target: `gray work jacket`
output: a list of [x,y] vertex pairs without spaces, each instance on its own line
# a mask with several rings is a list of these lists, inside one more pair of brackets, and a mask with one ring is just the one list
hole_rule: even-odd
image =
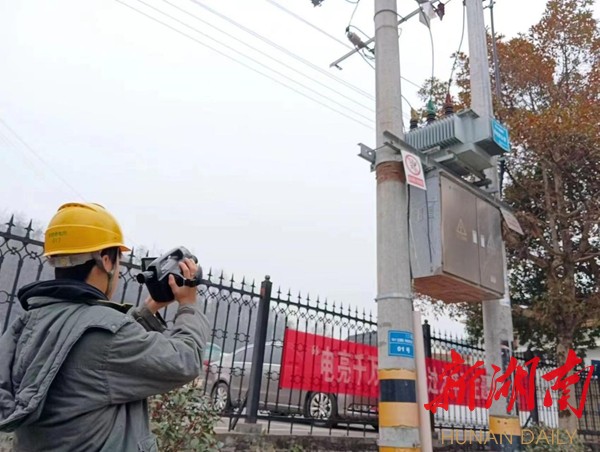
[[179,306],[172,329],[164,332],[148,331],[134,320],[132,312],[126,314],[105,304],[90,304],[47,297],[35,297],[28,300],[29,310],[20,316],[0,339],[0,431],[15,431],[15,451],[65,451],[148,452],[157,450],[156,441],[150,430],[146,397],[167,392],[193,380],[201,373],[201,356],[209,330],[208,322],[197,306]]

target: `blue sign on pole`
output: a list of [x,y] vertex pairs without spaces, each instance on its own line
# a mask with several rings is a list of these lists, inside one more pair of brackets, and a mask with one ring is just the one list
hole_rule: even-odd
[[390,330],[388,336],[388,356],[396,356],[401,357],[414,358],[414,345],[413,334],[409,332],[405,331],[394,331]]
[[492,129],[493,141],[499,146],[506,152],[510,152],[510,141],[508,129],[498,121],[492,118]]

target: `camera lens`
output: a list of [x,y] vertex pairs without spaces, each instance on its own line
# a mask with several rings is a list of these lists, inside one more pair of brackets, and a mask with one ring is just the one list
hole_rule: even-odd
[[154,275],[153,272],[149,271],[144,271],[146,272],[141,272],[136,275],[136,279],[139,283],[143,284],[152,279],[153,279]]

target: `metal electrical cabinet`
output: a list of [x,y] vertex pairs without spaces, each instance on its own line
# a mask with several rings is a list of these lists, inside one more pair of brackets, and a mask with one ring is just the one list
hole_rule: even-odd
[[427,191],[410,187],[410,253],[415,290],[420,293],[448,302],[473,302],[501,298],[504,293],[504,272],[502,255],[501,219],[499,209],[483,197],[478,196],[473,190],[466,188],[464,183],[440,170],[433,170],[426,175]]

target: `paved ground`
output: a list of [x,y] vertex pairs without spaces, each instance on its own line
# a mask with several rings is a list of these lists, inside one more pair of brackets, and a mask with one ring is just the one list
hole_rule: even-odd
[[[371,426],[355,425],[345,425],[333,428],[319,427],[304,423],[299,419],[294,422],[276,422],[259,419],[257,423],[263,425],[263,431],[271,435],[302,435],[325,436],[341,436],[358,437],[377,438],[377,433]],[[229,428],[229,418],[223,418],[221,422],[216,426],[216,433],[227,433]],[[243,417],[238,422],[237,427],[245,423]]]

